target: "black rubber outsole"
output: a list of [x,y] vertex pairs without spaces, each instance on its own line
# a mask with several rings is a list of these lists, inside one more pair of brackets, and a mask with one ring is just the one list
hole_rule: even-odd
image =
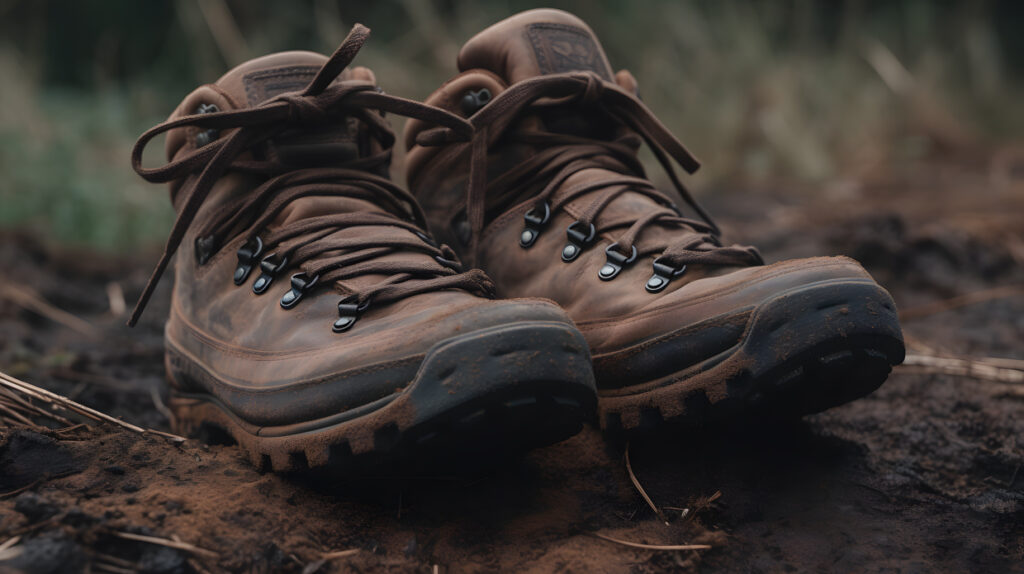
[[525,322],[444,341],[426,354],[414,381],[404,390],[340,423],[317,425],[316,421],[302,421],[304,431],[288,433],[290,427],[258,427],[241,420],[211,395],[173,393],[170,404],[178,433],[195,436],[232,438],[259,468],[283,473],[319,468],[342,474],[419,471],[454,466],[480,465],[564,440],[580,432],[585,421],[592,420],[597,401],[586,343],[580,334],[567,324]]
[[627,437],[650,432],[668,425],[696,425],[721,422],[743,417],[775,419],[796,417],[825,410],[867,395],[883,384],[894,366],[902,362],[905,351],[894,303],[887,292],[869,280],[820,283],[785,293],[757,307],[738,345],[687,369],[656,385],[649,383],[636,392],[625,390],[600,394],[601,424],[612,437]]

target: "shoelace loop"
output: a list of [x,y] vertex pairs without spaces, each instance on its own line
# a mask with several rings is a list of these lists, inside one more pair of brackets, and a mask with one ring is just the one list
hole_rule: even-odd
[[[223,206],[201,232],[198,244],[205,259],[223,246],[227,236],[241,228],[246,237],[245,251],[239,250],[239,265],[233,280],[241,285],[254,267],[262,267],[271,277],[287,265],[300,267],[307,277],[318,277],[315,282],[302,282],[303,293],[315,283],[322,285],[368,273],[389,275],[389,279],[364,292],[348,294],[363,311],[371,300],[385,302],[432,290],[458,288],[493,296],[494,285],[480,271],[457,273],[449,267],[429,260],[427,264],[402,264],[372,259],[396,250],[409,249],[447,258],[448,252],[412,236],[407,240],[362,242],[331,237],[332,233],[347,226],[370,225],[397,227],[417,234],[426,227],[423,213],[410,195],[387,179],[368,172],[367,168],[387,167],[395,135],[381,115],[368,110],[413,117],[447,129],[454,140],[470,141],[473,127],[465,120],[444,110],[387,94],[367,83],[333,83],[356,55],[369,36],[369,29],[358,23],[302,92],[282,94],[252,108],[193,114],[169,120],[145,132],[132,149],[132,167],[147,181],[161,183],[190,177],[178,192],[180,208],[163,252],[127,324],[134,326],[152,295],[158,281],[189,230],[217,180],[229,170],[264,174],[271,178],[247,195]],[[294,168],[271,161],[239,160],[240,153],[290,128],[317,125],[339,116],[354,116],[369,128],[385,151],[372,157],[356,159],[341,167]],[[302,220],[261,238],[260,232],[290,201],[306,195],[341,195],[372,200],[385,205],[390,213],[341,213]],[[219,131],[220,137],[157,168],[142,167],[142,153],[148,143],[163,132],[187,126]],[[269,270],[256,257],[267,252],[277,252],[283,262]]]

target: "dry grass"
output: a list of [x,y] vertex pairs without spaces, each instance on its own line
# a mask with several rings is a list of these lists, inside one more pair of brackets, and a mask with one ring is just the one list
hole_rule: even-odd
[[63,396],[20,380],[0,371],[0,387],[3,392],[0,396],[5,402],[0,402],[0,406],[9,408],[8,414],[15,413],[23,419],[21,421],[16,416],[14,420],[33,427],[41,426],[29,417],[47,418],[69,426],[73,424],[70,420],[66,419],[33,404],[31,400],[42,402],[50,407],[78,415],[93,421],[112,424],[135,433],[157,435],[175,442],[185,442],[185,437],[151,429],[146,429],[121,420],[76,402]]

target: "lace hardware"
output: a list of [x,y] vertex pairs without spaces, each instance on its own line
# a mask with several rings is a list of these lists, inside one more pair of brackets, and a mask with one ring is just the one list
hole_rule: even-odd
[[370,302],[369,300],[359,303],[357,295],[353,294],[342,299],[338,305],[339,319],[334,322],[332,329],[334,332],[339,333],[349,330],[355,323],[360,315],[369,307]]
[[582,252],[585,247],[592,243],[596,235],[596,227],[591,223],[585,234],[576,228],[582,225],[582,221],[578,220],[569,225],[566,231],[568,239],[568,243],[562,249],[561,257],[564,262],[570,262],[576,259]]
[[631,252],[628,257],[617,251],[618,244],[617,242],[608,246],[605,251],[607,258],[606,262],[599,271],[598,275],[601,280],[608,281],[614,279],[622,270],[626,266],[631,264],[637,259],[638,253],[637,249],[634,244],[631,248]]
[[315,275],[310,278],[304,271],[291,276],[290,282],[291,284],[291,289],[285,293],[280,302],[281,307],[285,309],[292,309],[302,299],[306,292],[318,283],[319,279],[319,275]]
[[461,112],[468,117],[471,116],[491,101],[492,97],[490,90],[484,88],[477,91],[467,91],[464,95],[460,103]]
[[544,225],[550,220],[551,212],[550,205],[545,201],[527,211],[524,215],[525,226],[520,236],[520,246],[524,248],[528,248],[533,245],[540,233]]
[[675,267],[659,262],[659,259],[654,259],[653,266],[654,271],[652,277],[649,278],[645,285],[645,289],[651,293],[657,293],[665,289],[673,278],[681,276],[686,270],[686,264]]
[[[196,148],[201,148],[215,140],[219,137],[219,130],[215,129],[206,129],[198,133],[195,138],[195,142]],[[207,104],[200,104],[195,113],[198,114],[202,114],[215,113],[220,111],[218,107],[214,104]]]
[[424,242],[431,246],[437,248],[438,246],[437,242],[430,236],[424,233],[418,231],[414,231],[415,235],[416,235]]
[[452,270],[456,272],[462,272],[462,267],[459,261],[453,259],[449,259],[442,255],[438,255],[434,258],[439,264]]
[[276,252],[268,255],[260,261],[261,274],[254,283],[252,288],[254,293],[258,294],[262,294],[268,289],[274,278],[288,263],[288,257],[280,258]]
[[263,241],[257,236],[249,240],[241,247],[237,250],[237,256],[239,263],[234,273],[234,284],[239,285],[244,283],[248,277],[258,257],[262,254],[263,248]]
[[205,265],[209,260],[215,249],[215,237],[211,235],[205,237],[197,238],[194,245],[195,249],[195,254],[197,262],[201,265]]

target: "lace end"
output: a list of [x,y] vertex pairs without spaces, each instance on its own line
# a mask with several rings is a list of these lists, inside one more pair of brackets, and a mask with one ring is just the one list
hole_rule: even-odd
[[158,283],[170,260],[170,254],[165,251],[149,279],[142,293],[137,301],[130,317],[126,323],[128,327],[134,327],[137,323],[149,301]]

